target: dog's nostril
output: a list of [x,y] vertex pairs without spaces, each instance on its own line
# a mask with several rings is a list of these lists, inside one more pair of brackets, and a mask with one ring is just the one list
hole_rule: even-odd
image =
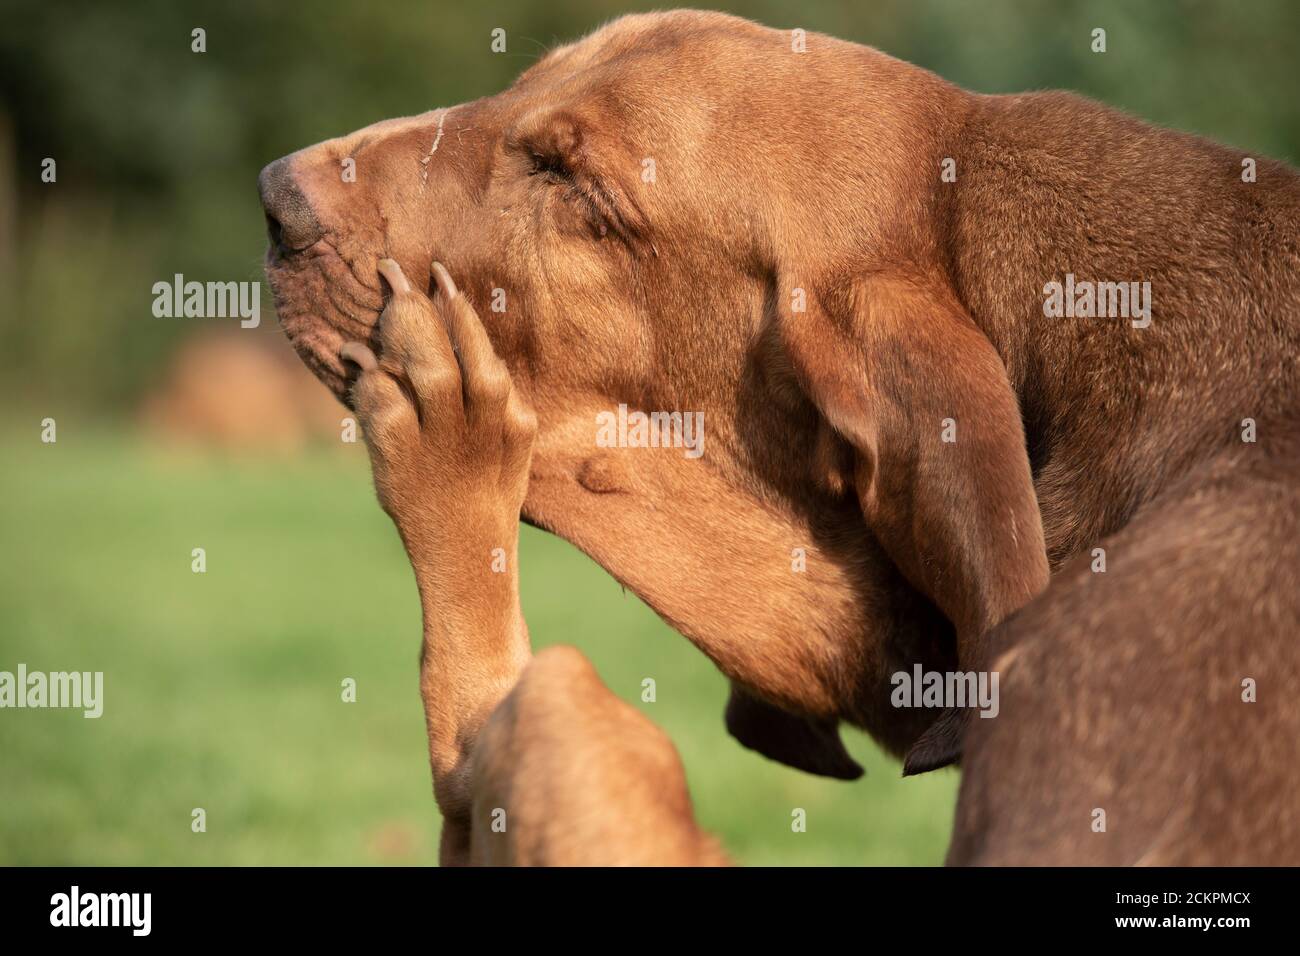
[[266,217],[269,238],[283,253],[301,252],[322,238],[323,232],[313,208],[295,178],[290,158],[285,157],[270,164],[259,175],[259,192]]
[[271,244],[277,246],[283,246],[283,228],[279,220],[269,213],[265,213],[268,237]]

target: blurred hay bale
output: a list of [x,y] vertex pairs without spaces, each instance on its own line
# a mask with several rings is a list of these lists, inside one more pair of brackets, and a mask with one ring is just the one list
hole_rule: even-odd
[[305,368],[282,337],[231,330],[205,330],[188,337],[173,354],[159,387],[145,397],[139,415],[146,434],[162,443],[205,446],[226,451],[294,453],[313,443],[339,445],[343,422],[350,414]]

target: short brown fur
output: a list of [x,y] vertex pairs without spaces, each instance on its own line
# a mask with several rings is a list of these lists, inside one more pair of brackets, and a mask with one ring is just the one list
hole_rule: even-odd
[[[523,515],[580,545],[703,650],[788,740],[788,711],[825,743],[810,769],[848,777],[829,727],[847,719],[899,754],[916,744],[935,714],[889,706],[889,677],[898,670],[972,668],[1023,644],[1004,681],[1004,715],[972,724],[952,860],[956,862],[1232,861],[1265,820],[1274,857],[1300,863],[1299,773],[1285,748],[1300,727],[1293,641],[1300,619],[1296,555],[1276,536],[1293,521],[1300,338],[1300,177],[1286,165],[1259,159],[1257,182],[1242,181],[1242,152],[1147,124],[1069,93],[981,97],[868,48],[811,33],[806,54],[792,53],[789,34],[718,14],[683,12],[627,17],[543,59],[500,96],[366,129],[295,154],[288,162],[321,227],[308,250],[268,262],[284,327],[307,361],[342,396],[348,383],[336,351],[343,337],[371,340],[382,299],[373,261],[390,254],[415,275],[439,258],[461,279],[539,425]],[[595,448],[593,417],[623,402],[640,409],[703,409],[708,423],[706,456],[687,462],[676,449]],[[1151,281],[1153,321],[1046,319],[1043,286],[1068,272],[1088,281]],[[1183,778],[1163,769],[1169,740],[1188,740],[1206,768]],[[1272,690],[1255,704],[1230,703],[1225,683],[1250,676]],[[1172,577],[1170,544],[1188,537],[1196,571]],[[1111,800],[1114,838],[1092,838],[1090,811]],[[1213,532],[1216,501],[1257,534]],[[1094,546],[1111,556],[1106,576],[1077,571]],[[1069,613],[1088,592],[1105,602],[1095,618]],[[336,169],[345,156],[358,161],[358,183],[341,186]],[[751,717],[745,742],[780,757]],[[1134,667],[1140,676],[1121,697],[1106,689]],[[939,741],[924,763],[945,763],[953,741]],[[958,442],[941,445],[942,418],[956,421]],[[495,288],[505,290],[507,313],[487,312]],[[793,549],[805,549],[807,571],[791,573]],[[1214,795],[1234,786],[1251,798],[1233,803]],[[941,181],[943,160],[955,161],[956,182]],[[1259,440],[1240,440],[1248,417]],[[1233,493],[1215,498],[1214,475]]]

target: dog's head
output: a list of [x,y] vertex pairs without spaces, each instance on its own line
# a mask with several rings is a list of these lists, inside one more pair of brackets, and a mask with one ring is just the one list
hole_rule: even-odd
[[[899,665],[952,663],[951,636],[926,609],[931,600],[960,628],[979,628],[1020,587],[1017,555],[986,544],[979,496],[987,496],[1032,548],[1038,522],[1015,404],[999,361],[942,281],[940,160],[961,119],[963,95],[936,78],[867,49],[820,36],[772,30],[724,15],[681,12],[623,18],[576,44],[552,51],[498,96],[368,127],[268,165],[260,180],[272,241],[267,265],[282,324],[305,362],[345,401],[349,382],[337,348],[347,338],[371,342],[382,301],[377,259],[394,257],[409,276],[427,276],[431,259],[443,262],[477,308],[541,426],[524,516],[582,546],[712,656],[729,675],[754,684],[771,700],[810,715],[850,717],[901,748],[924,716],[891,732],[884,699],[847,712],[843,703]],[[956,445],[943,443],[946,418],[961,428]]]

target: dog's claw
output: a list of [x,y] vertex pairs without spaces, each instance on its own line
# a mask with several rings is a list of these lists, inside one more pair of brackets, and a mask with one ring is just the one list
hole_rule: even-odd
[[412,290],[410,284],[396,261],[390,258],[385,258],[378,261],[378,271],[388,283],[395,293],[408,293]]
[[361,343],[353,341],[347,341],[339,348],[339,357],[344,361],[349,362],[357,366],[364,372],[373,371],[378,368],[376,357],[369,347]]
[[448,301],[455,299],[458,294],[458,290],[446,267],[440,262],[435,261],[431,263],[430,270],[440,291]]

